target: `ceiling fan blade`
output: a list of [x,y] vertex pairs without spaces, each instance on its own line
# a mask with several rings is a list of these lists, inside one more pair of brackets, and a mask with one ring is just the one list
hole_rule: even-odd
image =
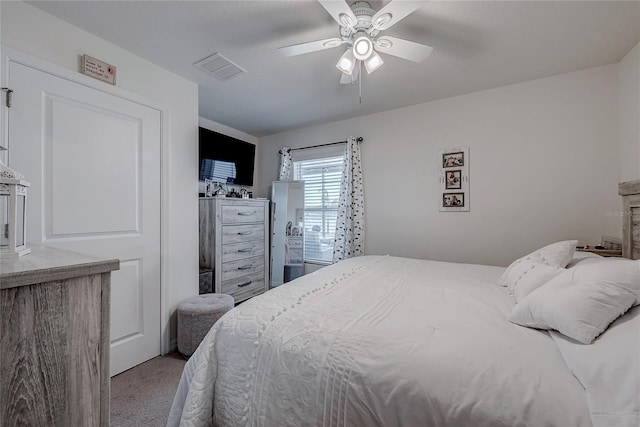
[[357,22],[357,18],[345,0],[318,0],[319,2],[327,11],[334,19],[339,25],[348,27],[354,29]]
[[341,73],[340,85],[341,84],[352,84],[356,82],[359,76],[360,65],[360,61],[357,61],[356,65],[353,70],[352,75],[344,74],[346,73]]
[[282,47],[278,48],[279,52],[286,57],[289,57],[313,52],[336,47],[346,42],[339,38],[330,38],[326,39],[320,40]]
[[423,3],[416,1],[410,1],[392,0],[375,14],[373,15],[372,20],[373,28],[379,30],[385,30],[389,28],[411,13],[418,9]]
[[404,59],[406,59],[417,63],[421,62],[430,56],[434,48],[430,46],[390,36],[384,36],[378,38],[375,43],[377,51]]

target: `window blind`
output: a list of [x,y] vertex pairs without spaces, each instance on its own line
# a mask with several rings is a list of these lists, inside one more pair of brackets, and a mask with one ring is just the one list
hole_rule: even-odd
[[226,161],[207,159],[203,159],[199,176],[215,181],[227,183],[227,177],[236,178],[236,167],[235,163]]
[[294,179],[305,182],[304,218],[305,250],[305,261],[325,263],[331,263],[333,258],[333,248],[338,205],[339,201],[343,159],[343,155],[323,158],[297,161],[293,161],[294,173]]

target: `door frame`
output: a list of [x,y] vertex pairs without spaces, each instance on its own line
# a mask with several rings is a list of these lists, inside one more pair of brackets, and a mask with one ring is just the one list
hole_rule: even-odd
[[[169,123],[170,112],[168,106],[152,100],[127,90],[100,81],[84,75],[76,71],[60,66],[7,46],[0,44],[0,83],[2,87],[9,87],[9,63],[13,62],[47,73],[74,83],[145,106],[158,111],[160,116],[160,239],[160,314],[161,354],[166,354],[171,350],[170,333],[170,317],[168,297],[169,293],[168,286],[170,274],[170,246],[168,240],[170,225],[170,199],[171,201],[169,174],[170,170]],[[0,123],[2,125],[1,144],[9,148],[8,159],[10,159],[10,142],[8,138],[8,108],[2,108]],[[1,100],[4,104],[5,96]]]

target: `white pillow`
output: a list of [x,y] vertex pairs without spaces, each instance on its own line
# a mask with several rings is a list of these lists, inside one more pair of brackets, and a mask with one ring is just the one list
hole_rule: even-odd
[[513,262],[504,272],[499,281],[500,285],[508,287],[509,291],[513,294],[517,301],[519,301],[533,291],[561,272],[566,265],[571,261],[574,254],[577,242],[576,240],[558,242],[546,246]]
[[512,309],[509,320],[514,323],[524,326],[541,329],[554,329],[571,338],[584,344],[589,344],[608,327],[610,323],[623,314],[631,307],[640,303],[640,261],[621,259],[594,259],[584,261],[572,268],[566,270],[530,294]]
[[588,252],[576,251],[573,256],[571,261],[567,264],[566,269],[571,268],[586,259],[593,258],[603,258],[603,257],[599,255],[592,252]]
[[628,310],[626,314],[620,317],[591,345],[581,345],[557,332],[550,333],[567,365],[586,391],[594,427],[629,426],[640,426],[640,355],[640,306]]
[[524,260],[516,265],[511,271],[510,279],[507,284],[507,287],[518,303],[531,293],[565,270],[564,268],[556,266],[551,266],[535,262]]

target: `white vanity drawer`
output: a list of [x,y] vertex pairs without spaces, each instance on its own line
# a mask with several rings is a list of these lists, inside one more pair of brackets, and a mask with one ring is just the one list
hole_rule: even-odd
[[265,247],[263,240],[255,240],[251,241],[222,245],[222,263],[258,256],[264,254]]
[[302,248],[303,246],[303,241],[302,237],[288,237],[287,239],[287,243],[288,247],[293,248]]
[[245,223],[264,222],[265,216],[265,211],[264,206],[260,205],[258,206],[234,204],[236,205],[223,205],[221,210],[222,222],[224,224],[236,224]]
[[303,252],[302,248],[295,249],[291,248],[287,248],[286,253],[285,260],[287,264],[300,264],[304,262],[303,257]]
[[223,283],[228,280],[255,273],[264,273],[264,257],[260,256],[251,258],[228,262],[222,264],[222,281]]
[[264,243],[265,235],[265,225],[261,223],[259,224],[238,225],[224,226],[222,228],[222,244],[225,245],[231,243],[246,242],[254,240],[262,240]]

